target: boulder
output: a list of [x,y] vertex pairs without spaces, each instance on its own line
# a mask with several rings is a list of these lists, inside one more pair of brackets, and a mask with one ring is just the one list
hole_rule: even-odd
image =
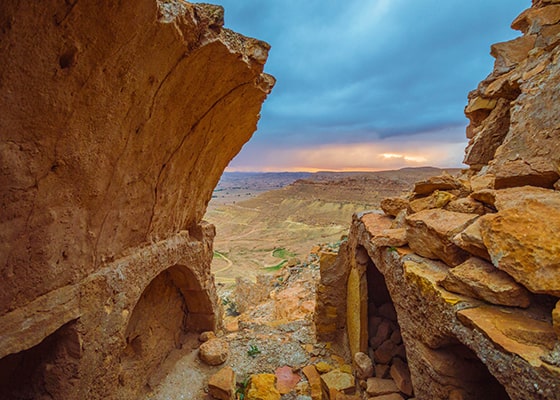
[[399,391],[398,387],[392,379],[383,379],[374,377],[367,380],[367,387],[366,391],[368,395],[372,396],[376,396],[389,394],[394,393],[398,393]]
[[472,257],[458,266],[449,270],[447,276],[438,283],[449,291],[480,299],[493,304],[525,308],[530,305],[531,299],[529,292],[523,287],[515,282],[509,275],[493,266],[493,265],[476,257]]
[[234,400],[235,396],[236,382],[235,373],[231,367],[227,366],[216,373],[210,377],[208,383],[208,387],[209,393],[213,398],[221,400]]
[[273,374],[256,374],[252,375],[245,399],[248,400],[280,400],[281,396],[279,392],[276,387],[276,376]]
[[390,376],[394,381],[397,387],[400,391],[408,396],[413,396],[413,389],[410,372],[407,364],[402,360],[397,358],[393,362],[390,369]]
[[346,373],[336,369],[325,374],[321,375],[321,379],[324,390],[328,393],[334,391],[342,393],[351,394],[355,393],[355,379],[350,373]]
[[399,214],[400,211],[407,209],[409,202],[408,200],[400,197],[393,197],[387,198],[382,200],[380,204],[381,209],[388,215],[395,217]]
[[475,214],[482,215],[486,213],[486,210],[483,204],[477,201],[470,197],[465,197],[467,198],[463,198],[451,201],[445,206],[446,210],[455,212]]
[[374,369],[372,361],[368,355],[362,352],[356,352],[353,358],[356,372],[356,377],[359,379],[366,379],[374,375]]
[[381,344],[374,353],[374,362],[382,364],[389,364],[393,358],[397,354],[398,346],[394,342],[389,339]]
[[527,35],[505,42],[495,44],[491,46],[491,55],[496,58],[495,65],[495,69],[501,72],[506,72],[527,58],[530,50],[534,48],[536,40],[536,35]]
[[484,259],[490,261],[490,256],[484,244],[480,230],[480,221],[484,218],[479,218],[462,231],[452,238],[452,242],[464,250],[474,255]]
[[275,370],[276,382],[276,386],[280,394],[286,394],[294,390],[297,385],[301,379],[299,375],[293,373],[292,367],[287,366],[283,366],[285,367],[280,367]]
[[436,190],[444,191],[449,190],[455,190],[468,191],[463,182],[456,178],[448,174],[441,174],[443,175],[432,177],[422,181],[416,182],[413,190],[415,194],[420,195],[428,195],[432,193]]
[[473,214],[457,213],[451,211],[439,210],[425,210],[415,214],[411,215],[406,218],[407,230],[407,238],[411,249],[418,254],[425,257],[435,259],[439,259],[451,266],[455,266],[463,262],[468,258],[468,254],[450,240],[480,216]]
[[448,192],[437,190],[435,190],[431,195],[413,200],[410,202],[407,210],[409,214],[411,214],[427,209],[442,208],[446,206],[449,202],[456,198],[454,195]]
[[215,366],[221,364],[225,362],[229,355],[229,345],[225,340],[217,338],[213,338],[201,344],[199,351],[199,356],[202,361],[209,365]]
[[379,396],[369,397],[368,400],[403,400],[403,396],[397,393],[390,393],[392,394],[381,395]]
[[533,292],[560,296],[560,241],[558,241],[558,232],[560,232],[560,206],[555,203],[551,203],[535,200],[526,200],[517,205],[494,214],[481,217],[480,225],[481,235],[495,266],[504,271]]

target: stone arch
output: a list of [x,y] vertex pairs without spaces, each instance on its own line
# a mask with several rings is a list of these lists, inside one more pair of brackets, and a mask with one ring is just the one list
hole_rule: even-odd
[[79,364],[82,353],[81,342],[77,329],[77,321],[75,320],[64,325],[44,339],[38,344],[26,350],[6,356],[0,360],[0,398],[8,400],[41,399],[62,399],[77,398],[77,385],[79,378]]
[[119,378],[121,385],[129,387],[142,387],[173,350],[181,348],[189,333],[196,333],[207,330],[213,330],[216,324],[213,304],[208,290],[204,288],[198,276],[188,267],[181,265],[175,265],[158,274],[145,288],[131,313],[125,333],[125,341],[126,345],[121,356],[122,371]]

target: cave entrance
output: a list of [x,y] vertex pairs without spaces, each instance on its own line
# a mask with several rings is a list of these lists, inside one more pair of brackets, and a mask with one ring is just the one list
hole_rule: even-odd
[[366,260],[365,273],[367,284],[367,351],[375,366],[375,377],[394,380],[402,395],[406,399],[413,397],[413,391],[405,346],[403,342],[395,308],[383,275],[378,269],[367,253],[365,248],[361,247],[356,250],[361,253],[359,259]]
[[43,400],[76,398],[75,386],[79,378],[79,371],[78,367],[81,356],[81,344],[76,328],[76,320],[64,325],[35,346],[26,350],[6,356],[0,360],[0,398],[7,400],[24,400],[39,399]]
[[485,399],[502,400],[511,400],[505,389],[489,371],[486,366],[476,355],[471,349],[461,343],[457,342],[434,350],[425,348],[422,352],[424,356],[424,361],[431,371],[430,375],[434,377],[438,384],[446,388],[450,399],[471,400]]
[[197,333],[208,330],[214,330],[215,324],[215,318],[213,306],[207,291],[203,289],[198,277],[187,267],[180,265],[175,265],[162,272],[153,279],[143,292],[130,317],[125,335],[126,346],[121,357],[123,367],[120,377],[120,381],[123,386],[134,387],[140,387],[147,382],[149,377],[160,376],[156,372],[170,353],[176,349],[181,349],[190,334]]

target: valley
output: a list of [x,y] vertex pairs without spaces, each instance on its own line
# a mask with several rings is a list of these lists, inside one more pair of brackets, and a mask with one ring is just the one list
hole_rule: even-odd
[[[397,196],[410,191],[414,182],[443,173],[441,169],[429,167],[373,172],[264,173],[225,173],[215,190],[213,198],[208,207],[205,219],[216,226],[217,233],[214,244],[214,255],[212,270],[219,285],[231,286],[237,277],[244,277],[254,281],[257,275],[274,271],[285,265],[298,262],[306,263],[311,249],[319,244],[336,244],[346,235],[354,213],[379,208],[379,202],[386,197]],[[446,169],[449,174],[457,174],[460,169]]]

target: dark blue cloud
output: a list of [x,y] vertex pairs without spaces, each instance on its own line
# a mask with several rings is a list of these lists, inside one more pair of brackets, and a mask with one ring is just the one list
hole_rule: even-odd
[[[276,146],[279,137],[295,145],[322,142],[349,142],[372,141],[395,135],[405,136],[451,126],[463,126],[467,123],[462,113],[468,94],[492,69],[493,59],[489,54],[491,43],[513,39],[518,34],[509,28],[511,21],[525,8],[530,6],[530,0],[421,0],[348,0],[343,2],[318,0],[215,0],[225,7],[225,25],[243,34],[265,40],[273,46],[265,69],[278,79],[277,85],[264,105],[258,132],[252,140],[260,146]],[[455,141],[465,140],[462,134]]]

